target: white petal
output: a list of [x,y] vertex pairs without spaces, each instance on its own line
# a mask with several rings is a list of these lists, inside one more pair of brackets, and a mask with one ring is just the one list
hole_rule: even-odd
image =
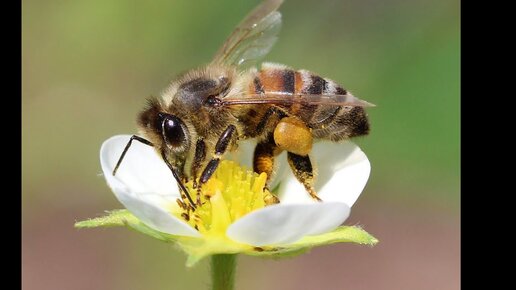
[[[333,201],[346,203],[351,208],[360,195],[366,184],[370,173],[370,163],[366,156],[357,145],[351,142],[340,143],[326,142],[315,143],[310,157],[313,164],[317,171],[315,188],[320,198],[325,202]],[[282,203],[286,204],[303,203],[316,203],[306,192],[302,184],[295,178],[290,170],[287,170],[282,177],[281,184],[278,194]]]
[[185,236],[200,237],[201,235],[193,228],[181,220],[177,218],[166,209],[170,202],[164,200],[160,200],[158,195],[151,193],[146,194],[142,193],[136,194],[124,191],[122,188],[112,188],[116,196],[121,203],[135,216],[148,226],[158,231],[174,235]]
[[[174,200],[179,196],[178,188],[171,172],[152,147],[141,143],[135,140],[132,143],[116,173],[115,180],[119,181],[130,190],[136,192],[155,192],[167,196]],[[129,135],[118,135],[110,138],[104,142],[101,148],[101,165],[105,176],[112,176],[112,172],[131,136]]]
[[251,213],[238,220],[228,228],[226,235],[235,241],[256,246],[286,244],[294,242],[307,235],[313,235],[330,231],[342,224],[349,215],[350,209],[346,204],[335,202],[326,202],[322,203],[302,204],[280,204],[267,207]]
[[102,169],[107,182],[120,202],[137,217],[150,227],[163,232],[176,235],[199,236],[201,235],[187,224],[170,213],[171,207],[179,196],[177,185],[170,171],[166,165],[151,147],[134,140],[125,156],[115,176],[111,174],[131,135],[118,135],[106,140],[102,145],[100,155]]

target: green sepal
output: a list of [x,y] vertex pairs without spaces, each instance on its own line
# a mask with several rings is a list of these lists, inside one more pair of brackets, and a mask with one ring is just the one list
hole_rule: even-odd
[[106,211],[107,215],[87,220],[76,222],[74,226],[77,228],[86,228],[107,227],[111,227],[124,226],[136,231],[142,233],[151,237],[165,242],[172,243],[176,241],[178,237],[177,236],[164,233],[155,230],[149,227],[142,222],[136,217],[127,210],[123,209],[119,210]]
[[226,237],[209,237],[203,238],[181,237],[177,240],[177,244],[188,256],[186,263],[186,267],[192,267],[204,258],[218,254],[235,254],[242,253],[246,254],[253,251],[254,247],[252,246],[235,242]]
[[128,223],[133,222],[133,223],[138,222],[138,219],[125,209],[118,210],[106,211],[107,215],[100,217],[86,220],[77,222],[73,225],[77,228],[88,228],[105,227],[109,227],[124,226]]
[[265,247],[263,252],[250,254],[252,255],[261,256],[268,256],[274,258],[292,257],[306,252],[315,247],[339,243],[353,243],[373,246],[379,242],[377,239],[358,226],[341,226],[330,232],[313,236],[307,236],[294,243],[275,247]]
[[341,226],[330,232],[313,236],[307,236],[294,243],[284,245],[256,247],[235,242],[226,237],[220,237],[218,236],[197,238],[171,235],[154,230],[143,223],[127,210],[115,210],[107,211],[108,215],[75,223],[75,228],[84,228],[107,227],[124,226],[164,242],[177,244],[188,256],[186,266],[191,267],[204,258],[216,254],[236,254],[241,253],[253,256],[276,258],[280,258],[293,257],[304,253],[315,247],[339,243],[354,243],[373,246],[378,243],[377,239],[358,226]]

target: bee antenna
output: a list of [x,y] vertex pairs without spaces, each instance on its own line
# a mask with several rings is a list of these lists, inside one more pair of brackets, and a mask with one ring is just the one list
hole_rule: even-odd
[[[132,135],[124,149],[112,173],[113,176],[115,176],[119,167],[132,143],[133,139],[149,146],[154,147],[154,144],[147,140],[143,138],[136,135]],[[164,151],[161,152],[162,158],[167,165],[171,171],[179,186],[181,191],[183,191],[187,197],[192,207],[195,209],[196,207],[188,191],[184,185],[181,181],[176,171],[173,166],[169,163],[167,159]]]
[[146,145],[153,147],[154,145],[149,141],[143,138],[136,135],[132,135],[130,138],[130,139],[124,149],[112,173],[112,174],[114,177],[120,165],[132,143],[133,140],[136,140]]

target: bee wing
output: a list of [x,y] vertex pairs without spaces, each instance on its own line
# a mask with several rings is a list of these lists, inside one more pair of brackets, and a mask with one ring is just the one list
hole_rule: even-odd
[[240,95],[228,97],[222,99],[222,106],[229,106],[239,105],[260,104],[289,105],[297,103],[305,105],[319,105],[342,106],[365,107],[373,107],[376,105],[360,99],[349,93],[344,95],[332,94],[321,95],[319,94],[293,94],[277,92],[273,93],[269,93],[248,95]]
[[249,64],[253,61],[267,54],[270,50],[277,39],[281,24],[281,15],[277,10],[284,0],[265,0],[251,12],[247,16],[235,29],[216,54],[212,63],[229,65],[242,66],[245,64]]

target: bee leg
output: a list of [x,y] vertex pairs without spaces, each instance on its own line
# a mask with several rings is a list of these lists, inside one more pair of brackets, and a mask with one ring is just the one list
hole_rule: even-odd
[[274,130],[274,141],[278,147],[284,150],[298,155],[305,156],[309,154],[312,148],[313,138],[311,130],[307,127],[303,121],[296,117],[285,117],[279,121]]
[[318,196],[313,186],[314,180],[314,173],[312,165],[310,159],[308,155],[304,156],[298,155],[294,153],[288,152],[288,162],[296,178],[303,184],[305,188],[312,198],[318,201],[322,201]]
[[[259,174],[263,172],[267,174],[267,188],[273,174],[274,164],[274,157],[281,153],[281,149],[278,148],[274,142],[272,135],[270,135],[266,140],[261,142],[256,145],[253,158],[253,170]],[[270,193],[270,195],[265,196],[265,201],[267,205],[280,203],[280,200],[274,194]]]
[[191,168],[191,175],[193,178],[193,187],[196,188],[197,186],[197,176],[198,172],[201,167],[203,161],[205,160],[206,156],[206,146],[204,141],[200,139],[196,142],[196,147],[192,165]]
[[286,113],[284,112],[280,109],[276,107],[270,107],[265,113],[256,127],[256,133],[257,135],[261,135],[267,127],[276,122],[285,117],[286,117]]
[[198,191],[199,192],[202,185],[208,181],[213,174],[217,168],[220,162],[221,157],[226,151],[232,141],[236,139],[237,136],[236,131],[236,127],[233,125],[229,125],[219,138],[216,144],[215,149],[215,153],[214,157],[210,160],[204,169],[199,180]]
[[201,205],[200,194],[200,187],[197,187],[197,176],[202,164],[206,157],[206,147],[205,143],[202,139],[198,139],[196,143],[195,153],[194,156],[191,168],[191,175],[193,179],[193,186],[194,188],[198,188],[196,201],[197,205]]
[[274,141],[279,148],[288,152],[288,162],[295,176],[304,186],[312,198],[316,200],[321,201],[313,187],[314,177],[313,168],[310,159],[308,155],[312,149],[313,137],[310,129],[297,117],[285,117],[277,124],[274,130]]

